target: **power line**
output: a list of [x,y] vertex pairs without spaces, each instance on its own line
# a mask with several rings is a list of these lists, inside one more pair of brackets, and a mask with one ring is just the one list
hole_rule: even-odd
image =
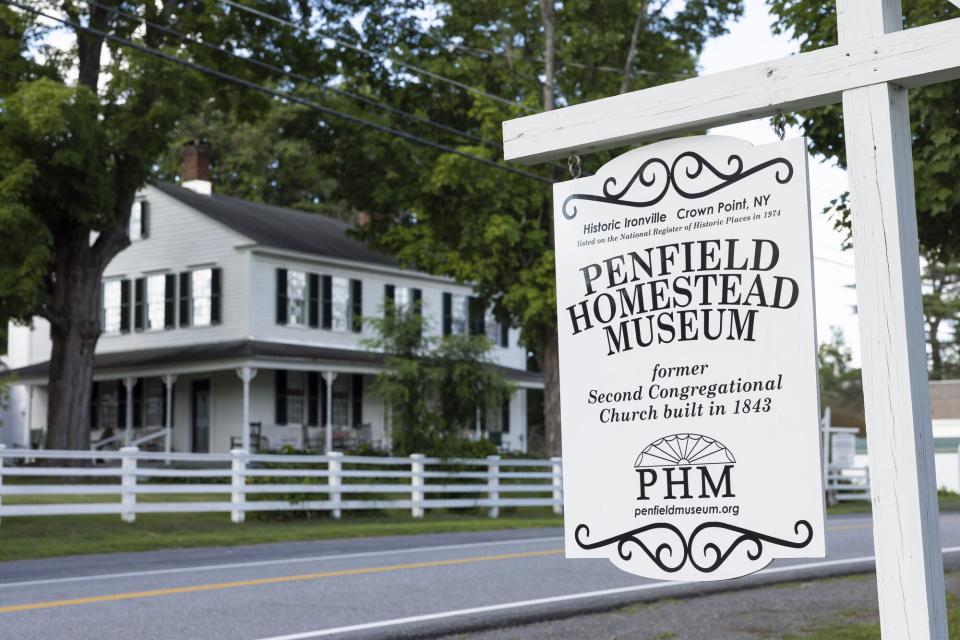
[[395,114],[412,121],[418,122],[485,145],[495,149],[502,149],[502,145],[484,138],[406,111],[365,96],[349,91],[330,86],[308,77],[259,60],[242,56],[209,43],[195,40],[183,33],[166,26],[93,0],[88,0],[89,4],[110,12],[132,22],[142,23],[152,28],[172,36],[188,44],[197,45],[246,63],[313,85],[324,91],[343,96],[382,110]]
[[54,16],[12,0],[0,0],[0,4],[15,7],[37,16],[46,18],[153,56],[191,69],[200,73],[213,76],[280,99],[297,103],[314,109],[322,113],[359,125],[364,126],[425,146],[433,148],[507,172],[529,178],[547,184],[554,184],[551,179],[471,154],[443,144],[435,142],[411,133],[384,125],[328,107],[301,97],[264,86],[228,73],[168,54],[148,46],[139,44],[125,38],[83,25],[70,19]]
[[[338,36],[322,29],[316,28],[318,33],[340,45],[368,56],[382,60],[388,60],[392,63],[405,68],[418,75],[426,76],[488,99],[533,113],[535,110],[517,102],[436,73],[389,55],[378,53],[356,44],[344,40]],[[219,0],[224,4],[288,27],[311,36],[309,29],[285,19],[231,0]]]

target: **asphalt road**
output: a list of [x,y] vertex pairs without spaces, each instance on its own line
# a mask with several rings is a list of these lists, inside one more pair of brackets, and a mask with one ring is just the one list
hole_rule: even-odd
[[[301,640],[324,637],[365,638],[423,637],[560,617],[621,606],[638,601],[704,594],[749,585],[871,570],[872,542],[869,516],[845,516],[828,520],[828,560],[780,561],[753,576],[731,582],[684,585],[643,580],[621,572],[604,560],[564,560],[559,530],[550,529],[330,541],[76,557],[0,564],[0,637],[4,640],[108,639],[141,640]],[[942,537],[948,560],[960,560],[960,513],[942,516]]]

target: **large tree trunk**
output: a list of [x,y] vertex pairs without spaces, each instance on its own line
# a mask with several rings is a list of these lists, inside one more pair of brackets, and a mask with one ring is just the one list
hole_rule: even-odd
[[561,456],[561,422],[560,399],[560,384],[558,334],[556,326],[547,329],[544,338],[542,365],[544,376],[544,392],[543,405],[545,436],[544,448],[547,456]]
[[939,318],[928,318],[928,343],[930,347],[931,354],[930,379],[939,380],[943,378],[943,369],[942,346],[938,338],[939,328],[941,322]]
[[52,348],[49,377],[46,449],[90,449],[89,413],[95,348],[100,334],[100,291],[102,274],[107,263],[127,242],[125,233],[115,232],[102,234],[95,246],[90,247],[89,230],[78,226],[54,236],[55,258],[51,302],[45,315],[51,325]]
[[[559,355],[557,327],[552,324],[546,328],[542,346],[541,366],[544,376],[544,393],[543,408],[544,430],[544,449],[547,456],[561,456],[561,431]],[[539,0],[539,8],[544,37],[544,64],[543,109],[549,111],[554,109],[556,97],[556,53],[554,0]],[[550,244],[553,248],[553,211],[548,212]]]

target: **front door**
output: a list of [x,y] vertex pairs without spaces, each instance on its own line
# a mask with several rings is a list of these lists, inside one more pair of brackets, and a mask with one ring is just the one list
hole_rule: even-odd
[[192,389],[192,439],[193,453],[209,453],[210,419],[210,380],[193,380]]

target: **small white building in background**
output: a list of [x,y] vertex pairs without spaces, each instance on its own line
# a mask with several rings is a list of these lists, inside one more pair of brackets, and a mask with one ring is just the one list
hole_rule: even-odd
[[[184,186],[161,182],[145,188],[137,199],[131,223],[132,245],[115,257],[106,270],[102,290],[102,334],[97,347],[90,417],[94,442],[113,437],[120,444],[129,419],[133,439],[157,433],[170,423],[173,451],[221,453],[244,443],[244,377],[248,378],[248,409],[251,444],[267,450],[286,446],[323,450],[327,436],[325,424],[332,424],[330,439],[337,450],[364,444],[388,450],[390,434],[389,414],[371,387],[384,358],[364,345],[372,331],[357,319],[383,313],[385,301],[407,306],[419,300],[430,334],[485,333],[494,343],[492,359],[516,389],[509,401],[481,412],[475,434],[490,438],[505,450],[527,450],[527,390],[542,389],[542,375],[526,371],[526,350],[518,344],[519,331],[495,322],[469,289],[449,279],[400,268],[392,258],[376,252],[347,234],[350,225],[333,218],[212,194],[207,169],[185,177]],[[0,416],[0,443],[25,447],[45,429],[50,349],[49,325],[38,317],[30,327],[11,324],[7,352],[1,361],[17,375],[7,410]],[[141,446],[164,448],[160,435]]]

